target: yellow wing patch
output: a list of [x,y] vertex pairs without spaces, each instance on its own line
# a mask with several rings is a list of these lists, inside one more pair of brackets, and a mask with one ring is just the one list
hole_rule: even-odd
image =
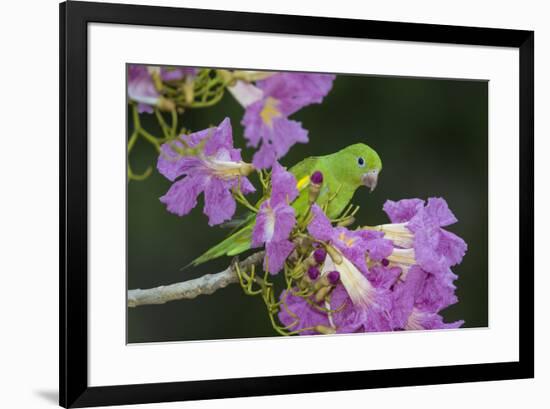
[[300,192],[302,190],[309,185],[310,180],[310,176],[308,175],[306,175],[297,182],[297,188]]

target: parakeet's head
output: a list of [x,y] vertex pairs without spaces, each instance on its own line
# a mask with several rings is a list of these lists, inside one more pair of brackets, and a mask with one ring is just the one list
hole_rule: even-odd
[[362,143],[358,143],[350,146],[343,149],[336,154],[342,158],[338,161],[342,172],[350,177],[353,184],[358,187],[363,185],[373,191],[377,184],[379,174],[382,168],[382,162],[376,151],[375,151],[367,145]]

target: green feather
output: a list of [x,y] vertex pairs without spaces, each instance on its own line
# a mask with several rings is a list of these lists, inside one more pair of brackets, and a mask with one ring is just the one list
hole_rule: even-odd
[[213,259],[223,256],[235,256],[249,249],[252,235],[252,229],[254,225],[254,220],[242,228],[219,243],[191,262],[191,266],[196,266]]

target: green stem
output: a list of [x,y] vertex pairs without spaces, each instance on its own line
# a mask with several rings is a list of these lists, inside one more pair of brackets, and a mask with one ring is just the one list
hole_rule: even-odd
[[241,180],[239,177],[239,182],[237,187],[233,191],[233,197],[241,204],[246,207],[250,210],[256,213],[258,212],[258,208],[252,205],[245,197],[241,191]]
[[139,134],[135,129],[131,136],[128,143],[127,150],[128,154],[130,153],[134,146],[138,138]]
[[241,204],[246,207],[253,212],[256,213],[258,212],[258,209],[253,206],[245,199],[243,200],[241,197],[234,195],[235,200]]
[[222,92],[218,93],[215,97],[208,101],[195,101],[190,104],[189,107],[194,108],[203,108],[210,107],[216,104],[221,100],[224,95],[224,94],[223,90]]
[[160,126],[163,132],[165,139],[169,139],[171,134],[171,133],[167,124],[159,110],[156,107],[154,110],[155,115]]
[[158,153],[159,152],[160,154],[160,147],[158,139],[154,136],[142,128],[141,127],[138,131],[144,138],[154,146]]
[[172,120],[171,134],[174,139],[177,135],[177,133],[178,117],[176,109],[171,110]]
[[145,180],[147,178],[152,174],[153,168],[150,166],[146,169],[144,173],[140,174],[134,174],[132,170],[130,164],[128,164],[128,181],[132,180],[141,181]]

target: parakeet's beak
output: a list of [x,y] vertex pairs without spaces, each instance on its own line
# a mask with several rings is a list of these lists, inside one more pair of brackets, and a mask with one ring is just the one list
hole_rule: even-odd
[[372,170],[362,175],[361,180],[363,184],[364,185],[368,188],[369,188],[371,192],[376,188],[377,184],[379,171],[377,170]]

